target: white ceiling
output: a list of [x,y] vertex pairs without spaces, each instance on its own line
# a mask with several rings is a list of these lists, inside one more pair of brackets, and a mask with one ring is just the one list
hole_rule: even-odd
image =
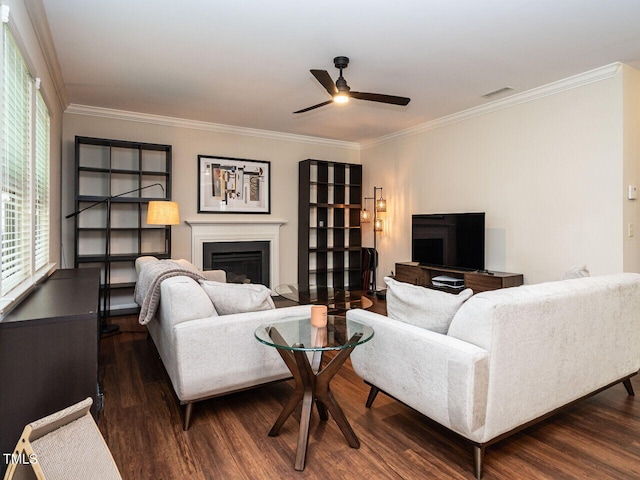
[[[640,69],[640,0],[350,0],[234,0],[43,0],[66,89],[71,103],[348,141],[366,141],[489,102],[480,96],[509,85],[515,94],[617,61]],[[328,100],[329,96],[310,73],[308,69],[325,69],[336,80],[333,56],[347,55],[352,61],[343,74],[353,90],[411,97],[411,103],[404,107],[354,100],[343,106],[332,104],[304,114],[292,115],[293,111]]]

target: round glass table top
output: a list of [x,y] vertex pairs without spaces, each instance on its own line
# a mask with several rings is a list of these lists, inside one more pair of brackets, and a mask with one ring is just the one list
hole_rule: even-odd
[[346,310],[357,308],[368,309],[374,304],[370,299],[358,292],[336,289],[329,287],[311,285],[283,284],[275,287],[275,292],[285,298],[296,302],[300,304],[309,304],[326,305],[329,309]]
[[264,344],[281,349],[303,351],[320,351],[339,350],[360,345],[370,340],[375,333],[372,328],[361,323],[349,320],[342,316],[328,315],[327,326],[318,328],[311,325],[310,317],[299,317],[258,327],[255,332],[255,337]]

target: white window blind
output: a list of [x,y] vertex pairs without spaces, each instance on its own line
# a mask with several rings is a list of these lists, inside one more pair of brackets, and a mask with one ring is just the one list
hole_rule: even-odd
[[6,293],[29,277],[31,271],[30,190],[30,104],[31,78],[11,33],[5,23],[3,31],[2,140],[2,236],[1,252],[2,258],[2,293]]
[[35,109],[34,176],[34,225],[35,233],[34,237],[35,267],[36,271],[45,266],[49,263],[49,187],[50,117],[41,93],[37,90]]
[[[1,265],[0,290],[0,314],[4,313],[29,291],[38,276],[49,269],[50,203],[49,155],[50,149],[50,116],[43,97],[36,86],[17,44],[3,16],[3,31],[0,37],[2,58],[0,79],[1,89],[0,119],[1,123],[0,158],[1,216],[2,234],[0,252]],[[3,5],[3,14],[7,11]]]

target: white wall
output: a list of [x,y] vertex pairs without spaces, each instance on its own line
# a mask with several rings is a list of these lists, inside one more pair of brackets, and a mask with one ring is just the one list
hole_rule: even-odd
[[[623,227],[626,231],[624,237],[624,271],[640,271],[640,249],[636,237],[640,234],[637,230],[640,226],[640,199],[630,200],[626,196],[629,185],[635,185],[640,191],[640,71],[625,66],[623,73],[623,120],[624,124],[623,137],[623,159],[624,163],[623,202],[624,207],[623,211],[624,221]],[[628,237],[629,225],[633,225],[634,237]]]
[[[311,139],[307,141],[301,137],[278,135],[253,136],[193,128],[189,128],[71,113],[65,113],[63,127],[63,209],[65,214],[73,211],[74,167],[74,139],[75,135],[152,143],[170,144],[173,148],[172,180],[173,198],[180,206],[181,220],[244,219],[265,219],[265,215],[197,214],[197,154],[263,160],[271,161],[271,218],[282,219],[288,222],[281,228],[280,249],[280,282],[297,282],[297,220],[298,162],[308,158],[322,159],[352,163],[359,163],[359,152],[357,145]],[[191,228],[183,222],[172,229],[172,257],[191,259]],[[73,220],[63,221],[63,238],[67,265],[73,267]]]
[[[489,111],[461,115],[459,121],[439,122],[433,129],[375,144],[361,151],[366,190],[371,190],[373,185],[385,187],[389,232],[379,238],[380,263],[378,282],[394,268],[394,262],[410,260],[410,214],[486,211],[486,269],[524,273],[526,284],[556,279],[569,267],[586,264],[593,274],[640,269],[637,257],[624,263],[623,246],[623,201],[628,177],[638,178],[637,109],[635,130],[636,140],[623,145],[623,70],[628,83],[635,83],[635,98],[637,103],[638,75],[619,68],[616,73],[594,82],[566,89],[559,88],[547,96],[531,96],[530,100]],[[638,251],[638,240],[625,238],[625,251]],[[623,152],[627,154],[626,171],[623,178]],[[364,244],[371,244],[371,233],[367,232]]]
[[[173,198],[180,203],[182,220],[220,218],[220,214],[196,214],[197,154],[208,154],[272,161],[272,217],[286,220],[281,239],[281,282],[295,281],[297,260],[297,163],[304,158],[315,158],[364,164],[364,196],[371,196],[373,186],[382,186],[388,202],[387,231],[377,239],[381,264],[378,270],[378,286],[398,261],[410,260],[410,217],[415,213],[484,211],[487,215],[486,269],[523,273],[527,284],[556,279],[569,267],[586,264],[593,274],[640,270],[639,236],[627,237],[628,223],[640,228],[640,200],[626,200],[627,185],[640,183],[640,73],[624,65],[592,81],[569,81],[517,102],[502,101],[501,107],[464,112],[413,134],[400,134],[363,147],[360,153],[353,144],[296,141],[296,137],[239,135],[223,131],[213,131],[70,113],[63,115],[63,214],[73,210],[73,141],[75,135],[169,144],[173,145]],[[189,225],[173,226],[173,257],[191,258]],[[68,267],[73,264],[71,223],[63,221],[63,236]],[[372,234],[368,226],[364,234],[364,245],[372,245]],[[238,215],[234,217],[248,219],[253,216]]]

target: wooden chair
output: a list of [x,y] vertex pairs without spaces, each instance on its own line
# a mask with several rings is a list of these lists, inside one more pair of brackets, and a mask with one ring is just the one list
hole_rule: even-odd
[[89,411],[93,401],[89,397],[83,401],[27,425],[10,458],[4,480],[20,480],[29,479],[50,480],[123,480],[108,447]]

